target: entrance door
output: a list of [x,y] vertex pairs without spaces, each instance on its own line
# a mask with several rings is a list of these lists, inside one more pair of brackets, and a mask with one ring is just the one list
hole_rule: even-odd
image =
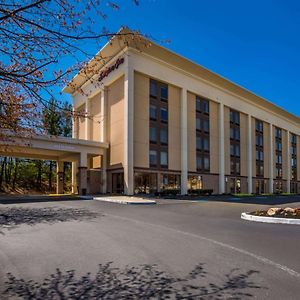
[[113,173],[112,176],[112,193],[119,194],[123,194],[124,192],[124,174],[122,173]]

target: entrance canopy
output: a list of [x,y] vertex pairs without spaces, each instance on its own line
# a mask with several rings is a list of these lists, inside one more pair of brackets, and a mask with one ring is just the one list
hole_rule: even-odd
[[[103,172],[103,185],[105,185],[106,171],[105,157],[109,144],[107,143],[79,139],[42,135],[34,135],[30,137],[17,137],[11,136],[8,140],[0,141],[0,155],[34,159],[53,160],[57,162],[57,171],[58,175],[63,172],[63,162],[72,162],[72,190],[75,194],[77,190],[80,194],[84,194],[89,191],[89,187],[87,183],[87,170],[90,160],[94,157],[101,157],[102,159],[101,168]],[[63,190],[63,177],[62,175],[58,176],[57,187],[57,192],[62,194]],[[102,192],[105,192],[104,187]]]
[[79,139],[42,135],[35,135],[30,137],[12,137],[7,141],[0,141],[0,155],[19,157],[37,159],[44,159],[49,160],[75,162],[79,161],[81,167],[87,166],[86,159],[89,157],[101,156],[105,154],[105,152],[108,147],[108,143],[98,142]]

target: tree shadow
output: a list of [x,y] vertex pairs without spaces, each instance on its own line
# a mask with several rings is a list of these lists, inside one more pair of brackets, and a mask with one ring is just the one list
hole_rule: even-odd
[[96,217],[100,214],[83,209],[67,208],[59,208],[55,207],[47,208],[36,208],[14,207],[10,207],[8,208],[0,208],[0,227],[13,228],[24,224],[31,225],[35,225],[39,223],[44,223],[53,224],[58,222],[77,221],[88,220]]
[[97,272],[93,276],[90,272],[83,276],[77,276],[74,270],[63,272],[59,269],[39,283],[31,280],[18,279],[9,273],[5,285],[6,290],[2,293],[3,299],[10,299],[16,297],[19,299],[41,299],[45,300],[56,299],[222,299],[226,298],[235,299],[245,299],[254,297],[251,291],[259,289],[267,289],[255,283],[253,277],[260,272],[252,270],[242,273],[237,269],[234,269],[223,278],[221,283],[208,282],[206,278],[208,274],[205,269],[203,264],[199,264],[186,276],[182,278],[176,278],[162,271],[155,265],[144,265],[136,267],[126,267],[122,269],[114,267],[111,262],[106,264],[100,264]]

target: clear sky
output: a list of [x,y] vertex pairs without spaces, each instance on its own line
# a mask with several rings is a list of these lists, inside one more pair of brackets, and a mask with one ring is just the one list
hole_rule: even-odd
[[120,10],[115,12],[110,11],[108,20],[103,25],[111,31],[118,30],[120,26],[126,25],[133,29],[138,29],[143,33],[151,35],[158,40],[170,40],[171,44],[165,44],[166,47],[238,84],[295,114],[300,117],[300,1],[294,0],[254,0],[250,1],[236,0],[212,0],[208,1],[198,0],[141,0],[138,7],[134,6],[130,0],[119,0]]

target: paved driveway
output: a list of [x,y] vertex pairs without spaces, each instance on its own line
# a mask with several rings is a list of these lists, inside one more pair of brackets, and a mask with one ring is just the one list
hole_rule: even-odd
[[[171,299],[245,299],[255,297],[259,299],[299,299],[300,289],[300,226],[254,223],[240,220],[240,212],[256,209],[259,204],[241,203],[246,201],[210,198],[212,200],[195,202],[167,200],[160,200],[157,205],[145,206],[122,205],[89,200],[79,201],[20,203],[16,204],[0,204],[0,210],[5,217],[0,218],[0,298],[51,299],[141,299],[157,298],[166,299],[168,295]],[[288,206],[300,206],[300,202],[293,202],[290,197]]]

